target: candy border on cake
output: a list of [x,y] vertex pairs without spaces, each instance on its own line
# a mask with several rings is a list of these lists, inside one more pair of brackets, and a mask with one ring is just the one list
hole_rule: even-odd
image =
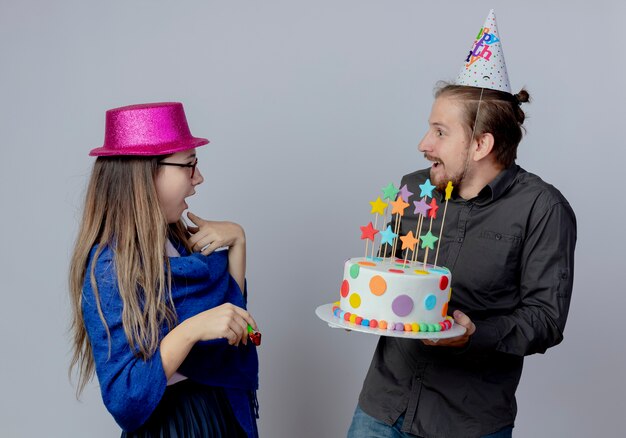
[[333,303],[332,313],[335,317],[354,324],[375,329],[391,331],[422,332],[439,332],[449,330],[453,325],[453,318],[447,315],[444,320],[437,323],[424,323],[414,322],[410,323],[390,322],[383,320],[379,321],[375,319],[368,320],[361,317],[354,313],[344,311],[339,307],[340,301]]

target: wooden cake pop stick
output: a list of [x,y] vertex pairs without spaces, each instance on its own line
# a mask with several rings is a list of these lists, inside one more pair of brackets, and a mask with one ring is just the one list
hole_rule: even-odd
[[[433,236],[431,232],[432,228],[433,218],[435,220],[438,208],[435,198],[431,198],[430,208],[428,212],[428,216],[430,217],[430,222],[429,229],[426,235],[422,237],[422,240],[425,240],[425,237],[432,236],[437,241],[437,237]],[[433,245],[434,239],[429,246],[427,244],[424,260],[424,270],[426,267],[428,256],[428,249],[434,249]]]
[[434,264],[436,267],[437,263],[440,246],[442,234],[445,222],[446,214],[447,210],[448,202],[451,196],[453,188],[452,182],[448,181],[445,191],[445,203],[444,210],[442,218],[442,222],[440,230],[439,237],[437,244],[436,256],[435,257]]
[[[377,224],[379,215],[385,215],[385,210],[388,204],[383,202],[379,196],[375,201],[371,201],[370,203],[372,207],[370,213],[375,215],[375,221],[374,228],[377,229]],[[372,244],[371,254],[372,260],[374,257],[375,243],[373,239]],[[366,258],[367,256],[367,249],[366,251]]]
[[[394,183],[390,183],[382,189],[383,195],[383,200],[387,200],[391,202],[395,199],[399,191],[393,184]],[[385,241],[385,245],[383,255],[384,259],[385,257],[387,246],[387,241]],[[394,220],[393,219],[393,213],[390,213],[390,221]],[[386,221],[386,220],[383,223],[383,228]],[[392,242],[389,244],[393,246]],[[392,234],[391,230],[389,230]],[[385,217],[386,218],[386,214]]]
[[[425,196],[419,201],[414,201],[413,203],[415,207],[414,214],[418,215],[418,219],[415,232],[418,239],[418,245],[420,239],[422,228],[423,223],[423,219],[428,213],[431,207],[426,202],[427,195]],[[416,261],[419,250],[419,246],[415,249],[417,250],[413,254],[412,262]]]
[[407,249],[404,260],[403,265],[403,267],[406,267],[406,263],[408,258],[408,249],[410,249],[414,251],[415,246],[418,240],[414,237],[412,231],[408,231],[410,232],[406,235],[399,238],[402,242],[402,246],[401,249],[403,250]]
[[[391,214],[396,214],[396,221],[395,234],[399,234],[401,219],[404,214],[404,210],[410,205],[408,203],[404,202],[401,196],[398,196],[395,202],[389,202],[393,206]],[[392,257],[396,257],[395,256],[397,241],[397,239],[394,243],[392,250]]]
[[369,239],[370,240],[374,243],[375,236],[379,231],[374,228],[371,221],[365,226],[360,226],[361,232],[361,239],[366,241],[365,259],[366,257],[367,259]]

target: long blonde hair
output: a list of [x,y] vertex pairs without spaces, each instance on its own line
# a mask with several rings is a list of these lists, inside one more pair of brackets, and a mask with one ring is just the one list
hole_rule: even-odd
[[155,353],[159,345],[160,328],[164,323],[172,327],[176,319],[170,288],[171,282],[168,258],[165,253],[165,246],[168,235],[188,246],[186,227],[182,221],[168,225],[160,207],[154,182],[157,174],[159,157],[99,157],[94,164],[85,199],[85,205],[80,228],[76,241],[69,271],[69,286],[73,316],[70,330],[73,337],[73,354],[69,372],[78,367],[78,378],[77,396],[81,393],[85,385],[94,376],[95,366],[92,348],[86,332],[82,311],[82,293],[91,249],[98,244],[89,274],[97,305],[97,309],[110,341],[110,335],[102,309],[94,272],[97,260],[103,249],[108,246],[113,252],[119,290],[123,305],[122,320],[126,338],[135,355],[145,360]]

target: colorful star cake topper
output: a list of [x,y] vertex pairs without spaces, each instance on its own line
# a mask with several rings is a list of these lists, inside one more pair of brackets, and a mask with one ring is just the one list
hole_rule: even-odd
[[384,202],[379,197],[374,201],[370,201],[372,208],[370,212],[372,214],[377,214],[384,215],[384,211],[388,204]]
[[464,60],[464,64],[455,83],[460,85],[491,89],[511,93],[511,89],[501,43],[497,27],[494,10],[491,9],[482,27],[476,37],[471,49]]
[[420,184],[419,186],[421,191],[420,193],[420,197],[422,198],[426,196],[432,198],[432,192],[435,188],[436,187],[431,184],[430,179],[427,179],[424,184]]
[[418,215],[418,213],[424,217],[426,217],[431,207],[429,205],[424,199],[420,199],[420,201],[413,201],[415,207],[414,214]]
[[420,237],[421,241],[421,248],[423,249],[427,247],[432,250],[434,250],[434,244],[438,239],[437,237],[432,234],[430,230],[426,233],[426,234]]
[[410,205],[408,203],[404,202],[401,196],[398,196],[395,202],[391,202],[389,203],[393,206],[392,210],[392,214],[398,214],[401,216],[405,215],[404,214],[404,210]]
[[392,184],[394,183],[389,183],[387,186],[382,189],[383,193],[383,199],[385,199],[392,200],[396,198],[397,194],[400,191]]
[[383,244],[387,244],[392,245],[394,240],[398,235],[399,234],[394,233],[392,230],[390,225],[388,225],[386,229],[380,232],[381,238],[381,245]]
[[450,199],[453,190],[453,186],[451,181],[448,181],[445,191],[445,199],[446,201]]
[[375,237],[375,236],[379,231],[373,227],[373,225],[371,221],[365,226],[360,226],[361,232],[362,232],[361,239],[362,240],[368,239],[369,240],[374,241]]
[[407,183],[400,188],[399,193],[403,200],[408,202],[409,198],[414,194],[408,190],[407,185]]
[[429,211],[428,212],[428,217],[434,219],[436,219],[437,212],[439,208],[439,207],[436,202],[435,198],[432,198],[432,199],[429,205],[430,207]]
[[399,237],[402,242],[402,246],[401,249],[403,250],[408,248],[412,250],[414,250],[415,246],[418,241],[413,235],[412,231],[410,231],[407,235]]

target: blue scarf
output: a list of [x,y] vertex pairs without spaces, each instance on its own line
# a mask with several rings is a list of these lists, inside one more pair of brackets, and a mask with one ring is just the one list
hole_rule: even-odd
[[[130,349],[122,326],[122,302],[118,288],[112,250],[108,247],[103,250],[96,263],[95,274],[102,308],[111,336],[109,357],[109,345],[106,331],[98,314],[89,275],[96,247],[91,252],[83,287],[83,317],[93,351],[98,378],[104,403],[118,424],[126,431],[135,430],[147,420],[162,398],[167,382],[158,350],[152,357],[145,361],[136,357]],[[208,385],[223,387],[236,417],[249,436],[257,437],[255,417],[257,413],[255,391],[258,387],[258,360],[255,346],[250,342],[245,346],[229,346],[226,340],[215,340],[196,343],[178,371],[192,380]],[[169,259],[172,279],[172,294],[179,323],[199,313],[227,302],[246,309],[245,299],[238,285],[228,272],[228,251],[219,251],[207,256],[193,254]],[[165,326],[161,328],[161,337],[165,336],[168,330]]]

